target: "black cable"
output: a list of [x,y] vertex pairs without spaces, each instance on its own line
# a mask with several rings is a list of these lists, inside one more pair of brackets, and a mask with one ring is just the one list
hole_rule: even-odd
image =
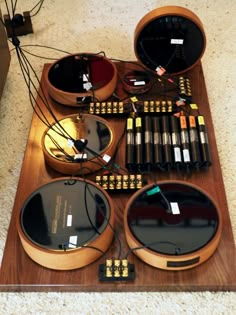
[[[88,183],[84,177],[85,188],[84,186],[84,196],[85,208],[87,216],[92,228],[93,228],[98,235],[102,235],[101,234],[98,230],[97,228],[93,223],[89,213],[87,202],[87,189]],[[97,207],[97,204],[95,201],[96,205]]]
[[102,214],[108,225],[111,229],[114,234],[115,237],[118,242],[119,246],[118,257],[119,260],[121,256],[122,246],[121,241],[117,232],[111,224],[109,220],[106,215],[105,216],[102,210],[93,195],[88,185],[87,184],[87,188],[89,192],[91,197],[92,197],[96,204],[101,214]]
[[5,4],[9,18],[11,19],[11,15],[10,12],[7,1],[5,0]]
[[175,249],[178,248],[176,243],[165,241],[158,241],[154,242],[147,244],[137,247],[132,248],[128,250],[125,256],[125,259],[127,259],[130,253],[132,253],[134,251],[139,250],[150,247],[150,246],[158,244],[169,244],[175,246]]
[[23,47],[36,47],[45,48],[61,52],[65,53],[69,55],[71,55],[73,54],[66,51],[60,49],[45,45],[35,44],[24,44],[26,45],[21,45],[21,49]]
[[[64,154],[65,157],[67,157],[67,160],[72,161],[73,161],[73,157],[66,152],[53,137],[48,133],[47,133],[45,137],[48,136],[57,149]],[[59,158],[58,156],[54,154],[57,158]],[[60,157],[61,159],[61,156]]]
[[22,52],[23,51],[28,54],[32,56],[37,57],[41,59],[50,60],[54,60],[52,61],[57,60],[57,58],[43,57],[45,56],[36,55],[24,49],[23,50],[21,45]]
[[14,5],[13,8],[13,16],[15,16],[15,13],[18,0],[16,0]]
[[[32,84],[38,96],[42,99],[41,95],[39,94],[35,85],[30,76],[30,71],[27,63],[23,63],[22,59],[20,58],[22,57],[20,53],[19,47],[16,47],[16,50],[22,74],[24,78],[26,84],[28,88],[30,101],[32,107],[37,116],[43,124],[45,124],[47,127],[52,129],[63,137],[67,138],[62,134],[58,132],[59,131],[53,129],[53,127],[49,122],[38,103],[37,100],[33,94],[30,87]],[[33,99],[35,103],[37,108],[43,117],[43,118],[40,115],[36,110],[33,103],[32,99]],[[27,80],[28,77],[29,83]],[[43,120],[44,117],[45,120]],[[26,76],[27,74],[27,78]]]
[[[69,249],[73,249],[76,248],[76,245],[72,243],[68,242],[70,243],[59,244],[58,247],[63,250],[65,251]],[[101,256],[105,256],[107,254],[104,251],[97,247],[89,245],[80,245],[79,248],[85,248],[92,249],[98,251],[103,255]],[[72,246],[72,248],[69,247]]]
[[[63,132],[66,134],[59,134],[65,138],[69,138],[70,139],[74,142],[75,141],[64,128],[60,123],[59,121],[52,110],[50,105],[44,92],[44,90],[40,81],[35,71],[29,61],[19,47],[21,55],[23,58],[25,62],[30,68],[34,75],[39,86],[41,93],[38,92],[36,87],[33,81],[31,81],[32,84],[37,94],[40,98],[50,114],[53,118],[55,120],[56,124],[52,125],[56,128],[61,129],[61,132]],[[52,127],[51,123],[49,127],[53,129],[56,133],[57,131]],[[43,97],[41,96],[43,95]],[[41,94],[42,92],[42,95]]]
[[32,17],[33,17],[37,15],[40,11],[44,2],[44,0],[40,0],[29,12],[31,13],[39,4],[39,7],[35,13],[29,16]]

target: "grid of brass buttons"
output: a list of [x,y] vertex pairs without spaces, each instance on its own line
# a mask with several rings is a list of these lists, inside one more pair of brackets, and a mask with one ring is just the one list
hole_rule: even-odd
[[[112,102],[108,101],[110,102],[91,102],[88,106],[88,113],[92,115],[99,115],[104,116],[102,115],[112,116],[121,115],[125,115],[127,116],[133,109],[132,105],[130,103],[118,102]],[[171,113],[174,111],[173,106],[173,102],[170,100],[148,100],[142,101],[140,100],[134,104],[136,110],[138,114],[157,113]]]
[[100,186],[105,190],[114,191],[125,191],[141,189],[144,185],[144,180],[142,175],[140,174],[130,174],[128,175],[97,175],[96,178],[96,184]]
[[180,96],[185,97],[192,97],[191,85],[190,82],[189,78],[184,77],[180,76],[178,82],[179,92]]
[[105,264],[101,264],[99,267],[99,277],[100,281],[117,281],[126,280],[124,281],[130,280],[134,280],[135,276],[135,270],[134,265],[129,263],[127,259],[106,259]]

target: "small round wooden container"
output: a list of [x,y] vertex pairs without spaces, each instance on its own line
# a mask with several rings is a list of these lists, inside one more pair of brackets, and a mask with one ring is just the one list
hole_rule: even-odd
[[46,69],[44,78],[47,90],[52,98],[63,105],[74,106],[79,106],[86,101],[101,101],[110,97],[116,88],[117,80],[117,70],[115,64],[108,59],[102,56],[88,53],[83,53],[79,54],[75,54],[69,55],[58,60],[52,64]]
[[[42,147],[45,160],[50,167],[60,173],[70,175],[81,175],[94,172],[100,169],[107,164],[103,159],[104,155],[111,157],[114,153],[116,145],[114,134],[114,131],[110,123],[104,119],[95,115],[85,114],[78,115],[74,114],[65,117],[57,123],[53,124],[52,128],[47,129],[44,133],[42,139]],[[63,132],[64,136],[67,133],[76,140],[85,139],[87,143],[83,152],[75,151],[73,147],[68,142],[68,138],[60,136],[56,131]],[[66,132],[62,131],[63,128]]]
[[134,42],[134,48],[137,59],[148,69],[156,72],[159,67],[163,67],[169,74],[175,74],[184,72],[195,66],[200,60],[205,50],[206,44],[206,38],[202,23],[198,17],[191,11],[185,8],[177,6],[165,6],[153,10],[144,16],[140,21],[135,29]]
[[112,241],[114,234],[114,210],[112,202],[108,194],[101,188],[91,181],[82,179],[61,178],[53,180],[35,190],[25,201],[17,218],[17,230],[24,249],[31,259],[37,263],[47,268],[58,270],[70,270],[83,267],[93,262],[103,255],[109,247]]
[[210,197],[204,192],[196,186],[180,181],[167,181],[158,183],[158,187],[152,184],[146,186],[134,194],[128,202],[124,214],[124,220],[125,236],[131,251],[146,263],[154,267],[167,270],[182,270],[192,268],[201,264],[207,260],[215,251],[219,243],[222,229],[222,221],[221,214]]

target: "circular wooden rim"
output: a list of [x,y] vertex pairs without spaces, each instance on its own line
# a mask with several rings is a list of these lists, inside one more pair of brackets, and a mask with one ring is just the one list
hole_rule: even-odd
[[[81,105],[77,103],[77,98],[90,97],[94,96],[96,101],[101,101],[105,100],[111,96],[114,91],[116,87],[117,81],[117,69],[115,65],[112,61],[107,58],[103,56],[90,53],[79,53],[77,54],[71,54],[59,59],[50,65],[46,70],[44,74],[44,81],[49,94],[54,100],[63,105],[79,107]],[[74,56],[86,56],[91,57],[95,56],[112,66],[113,74],[109,82],[103,86],[99,88],[94,88],[93,91],[89,91],[82,93],[72,93],[61,90],[57,88],[50,82],[49,77],[49,73],[52,68],[58,63],[62,60]]]
[[[102,164],[101,158],[94,157],[87,161],[76,163],[68,161],[69,162],[62,161],[53,155],[49,153],[45,146],[45,138],[50,128],[48,128],[44,131],[41,142],[44,158],[47,164],[53,169],[63,174],[69,175],[88,174],[97,171],[102,168],[101,162]],[[89,117],[93,118],[101,122],[106,125],[110,132],[111,136],[110,142],[109,144],[100,155],[106,154],[112,156],[114,153],[116,145],[115,136],[114,130],[111,124],[103,118],[98,116],[87,114],[82,114],[82,116]],[[62,121],[69,118],[75,118],[79,115],[75,114],[71,114],[58,121]],[[57,123],[53,124],[54,125]],[[105,166],[105,161],[104,164]]]
[[[202,248],[194,252],[177,256],[170,255],[166,255],[159,253],[153,251],[147,248],[140,249],[132,252],[142,260],[148,264],[154,267],[166,270],[180,270],[189,269],[194,267],[204,262],[213,255],[219,243],[222,231],[222,217],[221,213],[216,206],[216,204],[208,194],[196,185],[177,180],[167,180],[158,182],[158,185],[171,183],[174,184],[181,184],[186,185],[198,190],[208,197],[215,206],[219,219],[218,228],[215,234],[208,244]],[[133,195],[132,196],[126,205],[124,213],[124,224],[125,236],[130,249],[143,246],[135,237],[131,231],[129,227],[127,219],[129,207],[138,196],[145,191],[153,187],[153,184],[148,184]],[[193,260],[199,258],[195,263],[189,265],[183,266],[168,266],[168,262],[175,262],[179,263]]]
[[[199,57],[194,64],[183,70],[176,73],[172,73],[173,75],[183,73],[189,70],[195,66],[197,64],[198,64],[205,51],[206,47],[206,38],[202,22],[200,20],[196,14],[195,14],[190,10],[186,8],[178,6],[162,6],[164,7],[157,8],[153,10],[148,13],[140,20],[135,29],[134,36],[134,46],[135,54],[139,62],[143,63],[142,62],[139,57],[137,50],[137,43],[139,36],[140,32],[151,22],[156,19],[161,17],[166,16],[174,15],[183,17],[195,23],[200,30],[202,34],[204,43],[203,44],[203,49]],[[143,64],[146,69],[150,71],[152,71],[153,70],[149,68],[144,64]]]
[[[104,195],[108,202],[110,212],[110,216],[107,225],[102,233],[95,238],[89,243],[85,245],[92,246],[100,250],[97,250],[91,248],[87,248],[81,247],[64,251],[65,250],[49,250],[45,248],[41,247],[37,245],[27,238],[21,226],[21,210],[19,211],[16,222],[17,231],[21,241],[23,247],[25,251],[32,260],[41,265],[47,268],[57,270],[71,270],[83,267],[93,262],[102,256],[102,253],[99,251],[106,252],[110,245],[114,236],[114,232],[111,227],[111,225],[114,229],[115,216],[114,215],[114,206],[112,201],[110,197],[105,190],[98,186],[93,182],[89,180],[85,180],[81,178],[72,178],[78,181],[82,181],[92,185],[101,191]],[[58,181],[64,181],[70,179],[67,177],[62,177],[59,179],[54,179],[49,182],[51,183]],[[44,186],[46,184],[39,186],[36,190]]]

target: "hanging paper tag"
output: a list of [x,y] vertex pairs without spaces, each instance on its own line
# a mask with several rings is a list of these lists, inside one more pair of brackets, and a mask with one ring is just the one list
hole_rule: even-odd
[[171,39],[171,42],[169,43],[174,44],[182,45],[184,42],[184,40],[183,39]]
[[138,100],[136,96],[134,96],[130,98],[131,102],[136,103],[134,102],[138,102]]
[[166,71],[162,66],[158,66],[155,70],[156,70],[157,74],[160,76],[162,76]]
[[91,89],[92,87],[92,86],[91,82],[88,82],[83,84],[83,88],[87,91]]
[[104,153],[103,160],[107,163],[110,161],[111,157],[109,155],[105,154]]
[[180,214],[180,210],[177,202],[170,202],[172,213],[173,215],[177,215]]

